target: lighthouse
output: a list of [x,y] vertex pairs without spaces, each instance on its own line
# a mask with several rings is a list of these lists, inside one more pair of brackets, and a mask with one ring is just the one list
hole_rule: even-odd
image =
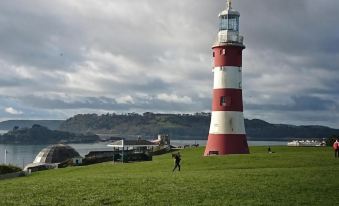
[[239,35],[239,21],[240,13],[232,8],[231,0],[227,0],[227,4],[226,9],[219,14],[219,30],[216,41],[212,47],[213,53],[214,65],[213,70],[214,76],[213,93],[212,110],[209,134],[204,156],[215,155],[240,154],[248,154],[249,152],[245,129],[243,112],[242,89],[242,52],[245,47],[243,43],[243,36]]

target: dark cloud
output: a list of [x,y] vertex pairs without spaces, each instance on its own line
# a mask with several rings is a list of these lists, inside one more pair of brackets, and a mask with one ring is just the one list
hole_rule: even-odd
[[37,1],[33,3],[20,0],[1,2],[0,13],[1,24],[0,31],[1,36],[0,41],[1,46],[0,51],[1,58],[18,65],[37,67],[43,69],[69,69],[71,64],[77,62],[81,59],[81,48],[83,42],[79,42],[80,37],[83,33],[76,24],[71,25],[69,24],[72,20],[52,9],[53,4],[48,4],[42,1]]
[[290,99],[293,101],[289,104],[269,104],[265,103],[259,104],[247,104],[246,107],[248,109],[261,110],[265,111],[263,110],[273,111],[271,110],[280,111],[296,111],[303,112],[301,111],[316,112],[321,111],[332,110],[338,112],[339,112],[339,106],[336,100],[330,100],[317,97],[307,96],[294,96]]
[[[59,1],[50,1],[38,0],[33,3],[24,0],[0,1],[0,109],[11,108],[22,111],[21,118],[66,118],[76,113],[118,111],[139,111],[190,112],[210,110],[213,78],[212,69],[211,45],[215,40],[218,28],[218,13],[225,7],[226,1],[184,0],[167,1],[145,0],[140,1],[110,0],[94,1],[89,0]],[[245,114],[252,118],[263,118],[271,122],[320,123],[333,126],[339,122],[335,119],[338,106],[335,100],[339,97],[337,86],[339,63],[339,50],[335,43],[339,41],[339,29],[337,25],[339,2],[332,0],[315,1],[307,0],[266,0],[248,1],[242,0],[233,2],[233,7],[241,12],[241,33],[245,38],[243,81],[245,108]],[[3,112],[3,119],[12,117]]]
[[169,96],[166,95],[167,98],[162,98],[161,96],[130,97],[131,100],[123,101],[119,98],[115,99],[106,97],[84,97],[62,96],[26,96],[18,99],[27,105],[37,107],[43,109],[54,109],[58,110],[65,109],[94,109],[110,111],[118,111],[122,112],[127,111],[163,111],[169,112],[171,111],[190,112],[201,111],[206,105],[201,104],[205,100],[197,98],[191,101],[184,97],[173,96],[169,95]]
[[31,82],[26,80],[18,79],[12,78],[14,79],[2,79],[0,76],[0,86],[3,87],[16,87],[20,86],[27,85],[31,84]]

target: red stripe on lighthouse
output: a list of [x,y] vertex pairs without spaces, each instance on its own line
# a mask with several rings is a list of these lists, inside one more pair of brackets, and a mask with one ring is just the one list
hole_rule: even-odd
[[240,89],[214,89],[213,92],[213,98],[212,111],[237,111],[242,112],[243,110],[242,94],[242,90]]
[[214,58],[214,63],[215,67],[224,66],[234,66],[241,67],[242,65],[242,52],[243,48],[238,46],[223,46],[221,47],[215,47],[213,48]]
[[235,154],[248,154],[249,152],[246,136],[247,135],[241,134],[209,134],[208,139],[208,143],[206,146],[205,152],[204,156],[214,155]]

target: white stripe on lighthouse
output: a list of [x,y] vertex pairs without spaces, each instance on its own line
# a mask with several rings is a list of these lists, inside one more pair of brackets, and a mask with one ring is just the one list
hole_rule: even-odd
[[212,134],[246,134],[245,130],[243,112],[225,111],[212,111],[210,129],[209,133]]
[[242,69],[241,67],[229,66],[225,66],[221,67],[216,67],[213,69],[214,75],[214,89],[228,88],[235,89],[241,89],[242,87]]

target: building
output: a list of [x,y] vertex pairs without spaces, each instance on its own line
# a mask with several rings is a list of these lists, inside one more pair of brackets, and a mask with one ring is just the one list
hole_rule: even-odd
[[71,146],[62,144],[58,144],[56,145],[52,145],[45,148],[39,152],[39,153],[36,157],[33,163],[60,163],[69,160],[76,157],[80,157],[79,153],[73,148]]
[[243,43],[243,37],[239,33],[239,21],[240,13],[232,8],[231,0],[228,0],[226,9],[219,14],[220,25],[217,39],[212,48],[213,49],[214,67],[213,69],[214,77],[213,96],[211,120],[208,140],[204,154],[205,156],[214,155],[239,154],[248,154],[249,152],[244,123],[242,93],[242,52],[245,47]]
[[72,161],[73,165],[81,165],[83,162],[83,158],[80,156],[72,158]]
[[[113,155],[116,155],[117,150],[118,152],[118,156],[120,160],[120,161],[124,162],[135,161],[139,161],[152,160],[152,156],[153,148],[158,146],[158,144],[145,140],[140,139],[136,140],[127,140],[123,139],[118,141],[113,142],[106,146],[114,148],[113,149]],[[116,160],[115,156],[114,158],[113,156],[113,160]]]
[[157,139],[152,140],[151,142],[156,144],[162,147],[170,147],[170,139],[169,135],[165,134],[158,134],[158,135]]
[[64,163],[68,161],[72,161],[78,165],[82,163],[82,158],[76,150],[70,146],[62,144],[59,144],[55,145],[51,145],[41,150],[36,157],[33,163],[29,164],[25,166],[24,171],[34,172],[43,170],[52,169],[60,167],[60,164]]
[[294,139],[296,140],[289,141],[287,144],[287,146],[292,147],[324,147],[326,146],[326,142],[324,138],[323,140],[317,139]]

